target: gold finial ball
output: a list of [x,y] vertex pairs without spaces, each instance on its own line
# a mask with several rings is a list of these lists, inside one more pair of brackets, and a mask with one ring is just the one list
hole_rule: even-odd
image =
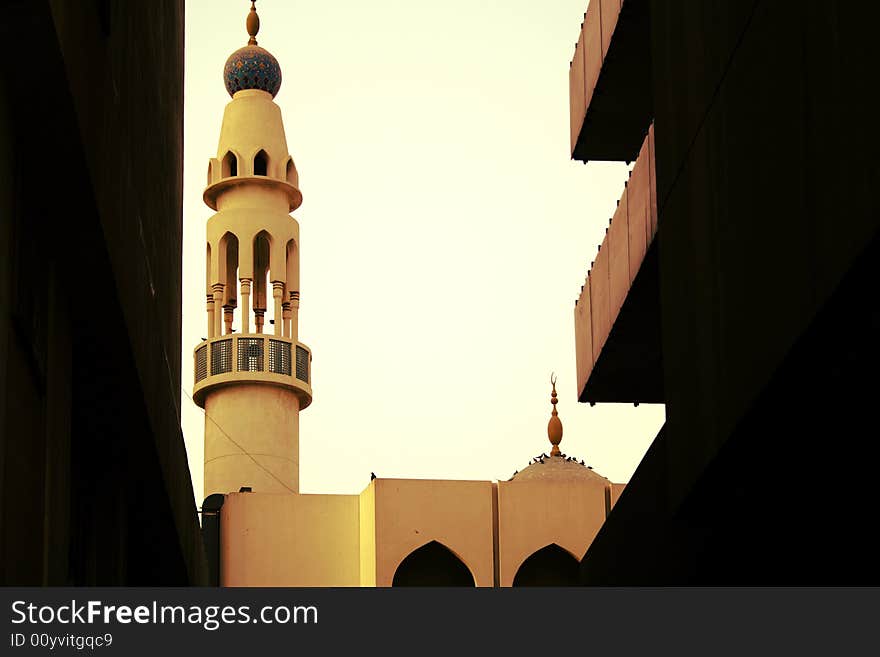
[[563,434],[563,427],[561,421],[558,416],[553,415],[548,423],[548,437],[551,444],[557,446],[561,441]]
[[255,0],[252,0],[252,5],[246,21],[246,27],[250,38],[248,42],[249,45],[257,45],[256,35],[258,34],[260,26],[260,21],[255,6]]

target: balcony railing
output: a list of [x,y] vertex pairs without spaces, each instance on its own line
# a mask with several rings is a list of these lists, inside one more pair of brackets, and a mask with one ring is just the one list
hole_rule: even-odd
[[305,345],[297,343],[293,352],[293,342],[280,336],[253,334],[249,335],[228,335],[210,340],[196,348],[195,353],[194,380],[196,385],[211,377],[236,372],[258,373],[262,372],[294,378],[308,385],[309,381],[311,352]]

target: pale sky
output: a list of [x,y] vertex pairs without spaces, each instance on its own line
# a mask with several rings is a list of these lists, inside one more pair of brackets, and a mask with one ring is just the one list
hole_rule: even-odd
[[[284,80],[275,101],[281,107],[289,148],[299,172],[304,203],[294,215],[301,229],[301,298],[299,339],[312,349],[313,404],[300,415],[300,490],[304,493],[360,493],[374,471],[379,477],[505,480],[537,454],[549,451],[546,429],[550,413],[550,373],[556,372],[564,452],[582,459],[612,481],[627,482],[664,420],[663,406],[577,403],[573,307],[623,188],[629,167],[621,163],[571,162],[569,148],[568,70],[587,0],[448,0],[442,3],[416,0],[259,0],[260,43],[280,61]],[[192,350],[205,335],[205,225],[212,212],[201,200],[208,158],[215,156],[224,106],[230,99],[221,80],[225,58],[248,41],[244,24],[250,3],[244,0],[186,0],[182,421],[197,502],[203,500],[203,413],[192,401]]]

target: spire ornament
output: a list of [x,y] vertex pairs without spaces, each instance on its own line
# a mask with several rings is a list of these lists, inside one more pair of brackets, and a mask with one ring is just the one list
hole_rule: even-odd
[[260,21],[255,6],[255,0],[251,0],[251,8],[246,20],[246,26],[250,39],[249,37],[248,45],[257,45],[256,35],[258,34],[260,26]]
[[563,433],[563,427],[556,408],[557,401],[557,393],[555,388],[556,376],[552,372],[550,381],[552,386],[551,400],[552,408],[551,418],[548,423],[548,437],[552,447],[551,452],[551,456],[560,456],[561,452],[559,448]]

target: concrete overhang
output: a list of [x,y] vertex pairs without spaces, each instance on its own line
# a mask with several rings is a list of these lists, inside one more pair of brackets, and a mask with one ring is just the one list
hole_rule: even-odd
[[653,104],[651,68],[649,0],[591,0],[584,18],[569,73],[570,99],[571,157],[585,162],[590,160],[631,161],[637,157],[646,127],[653,119]]
[[653,130],[652,125],[644,139],[634,167],[575,307],[575,328],[578,398],[582,402],[664,403],[658,268],[656,186],[654,181]]

